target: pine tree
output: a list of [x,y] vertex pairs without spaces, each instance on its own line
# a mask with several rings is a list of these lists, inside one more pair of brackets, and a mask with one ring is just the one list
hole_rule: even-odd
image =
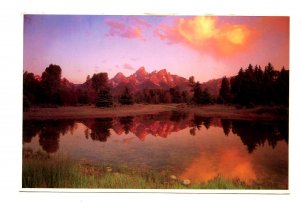
[[121,96],[119,100],[119,102],[123,105],[132,105],[133,103],[133,98],[129,91],[128,87],[126,87],[124,92]]
[[96,99],[96,103],[95,103],[97,107],[111,107],[113,104],[112,95],[110,93],[109,89],[104,89],[99,91]]
[[57,65],[50,64],[45,70],[42,74],[42,77],[41,86],[43,94],[42,98],[44,103],[51,104],[61,104],[61,99],[58,91],[61,85],[60,83],[61,79],[62,71],[61,67]]
[[202,94],[203,93],[201,88],[201,84],[198,82],[197,81],[193,87],[193,93],[194,91],[193,97],[193,101],[197,104],[201,104]]
[[97,73],[99,74],[94,74],[92,78],[92,86],[97,93],[97,95],[95,105],[98,107],[110,107],[113,105],[113,101],[112,96],[110,92],[110,89],[108,85],[108,77],[107,73]]
[[219,93],[218,102],[223,103],[229,103],[231,101],[230,88],[228,79],[225,77],[223,77],[220,90]]
[[210,104],[211,102],[211,97],[209,93],[207,87],[203,92],[201,97],[200,100],[200,104]]
[[182,101],[182,97],[179,87],[175,86],[177,87],[171,88],[170,87],[169,91],[172,97],[172,102],[175,103],[181,103]]

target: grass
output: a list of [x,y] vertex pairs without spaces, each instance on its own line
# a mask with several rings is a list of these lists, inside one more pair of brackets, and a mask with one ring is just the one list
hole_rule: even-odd
[[232,105],[225,105],[216,104],[212,105],[203,105],[197,106],[180,105],[177,107],[179,111],[183,111],[195,113],[196,115],[206,117],[211,117],[228,119],[232,119],[255,120],[262,120],[283,119],[287,119],[288,117],[288,109],[285,107],[279,107],[275,106],[273,107],[257,106],[253,108],[244,108],[242,107],[238,108]]
[[221,105],[217,104],[211,105],[199,105],[201,106],[182,104],[135,104],[130,106],[124,106],[120,105],[109,108],[97,108],[94,106],[77,106],[75,107],[69,106],[53,108],[32,108],[29,112],[24,112],[23,116],[24,120],[33,119],[41,119],[76,118],[92,118],[111,117],[130,116],[148,114],[154,114],[165,111],[174,111],[174,110],[186,112],[191,112],[197,115],[205,117],[211,117],[231,119],[263,120],[278,119],[287,119],[288,115],[288,109],[284,107],[265,107],[259,106],[252,108],[237,108],[231,105]]
[[123,164],[116,167],[112,167],[108,165],[92,165],[86,162],[78,162],[67,160],[62,158],[54,159],[39,154],[31,158],[23,158],[22,188],[99,188],[136,189],[253,189],[258,187],[249,186],[239,180],[227,180],[219,176],[205,183],[199,184],[192,183],[185,186],[180,179],[174,179],[170,177],[171,173],[168,171],[163,171],[159,172],[149,169],[133,168]]
[[133,104],[135,105],[125,106],[120,105],[109,108],[98,108],[94,106],[68,106],[53,108],[38,108],[40,107],[32,108],[29,112],[24,112],[23,117],[25,119],[43,119],[66,118],[92,118],[111,117],[130,116],[148,114],[154,114],[165,111],[171,111],[176,109],[177,104],[153,104],[149,105],[141,104]]

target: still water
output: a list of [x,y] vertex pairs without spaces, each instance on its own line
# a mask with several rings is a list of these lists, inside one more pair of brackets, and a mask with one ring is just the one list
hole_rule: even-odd
[[99,163],[115,165],[124,164],[157,170],[169,170],[182,179],[190,179],[196,183],[202,183],[221,175],[228,179],[239,179],[249,184],[253,183],[264,184],[271,188],[278,189],[288,189],[288,121],[250,121],[206,118],[191,114],[175,112],[165,112],[154,115],[132,116],[124,117],[110,118],[55,120],[48,120],[40,121],[32,120],[23,122],[23,149],[29,149],[33,151],[42,151],[47,152],[49,156],[66,156],[73,160],[86,160],[93,163]]

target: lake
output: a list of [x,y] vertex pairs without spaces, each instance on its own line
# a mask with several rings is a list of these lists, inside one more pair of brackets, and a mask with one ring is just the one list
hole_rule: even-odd
[[49,157],[55,158],[61,156],[66,156],[73,161],[86,161],[96,164],[108,164],[113,166],[122,164],[160,171],[165,170],[171,171],[176,176],[181,179],[189,179],[194,183],[204,183],[218,176],[222,176],[228,179],[239,179],[250,185],[254,183],[272,189],[288,189],[288,121],[261,121],[235,120],[201,117],[191,113],[183,113],[174,111],[148,115],[86,119],[31,120],[23,120],[23,150],[41,151],[46,152]]

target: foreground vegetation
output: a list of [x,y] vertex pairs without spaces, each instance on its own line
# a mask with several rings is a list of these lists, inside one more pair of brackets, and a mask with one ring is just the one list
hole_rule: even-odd
[[22,187],[25,188],[117,188],[124,189],[122,188],[133,189],[249,189],[253,188],[238,180],[226,180],[222,177],[218,177],[204,184],[189,184],[171,175],[168,171],[162,172],[156,172],[152,170],[143,170],[129,167],[125,165],[121,165],[117,167],[113,167],[102,165],[91,165],[88,163],[76,163],[71,161],[55,160],[49,159],[41,161],[36,159],[28,159],[23,161],[23,168]]
[[68,160],[61,158],[52,159],[43,152],[38,152],[34,153],[24,150],[23,153],[22,188],[102,188],[135,189],[262,189],[266,186],[258,185],[248,185],[238,179],[239,178],[232,180],[224,179],[221,175],[205,183],[194,183],[186,179],[179,179],[169,171],[158,171],[137,167],[139,168],[130,167],[124,164],[118,166],[104,165],[99,164],[93,165],[86,161],[79,161],[79,162]]

